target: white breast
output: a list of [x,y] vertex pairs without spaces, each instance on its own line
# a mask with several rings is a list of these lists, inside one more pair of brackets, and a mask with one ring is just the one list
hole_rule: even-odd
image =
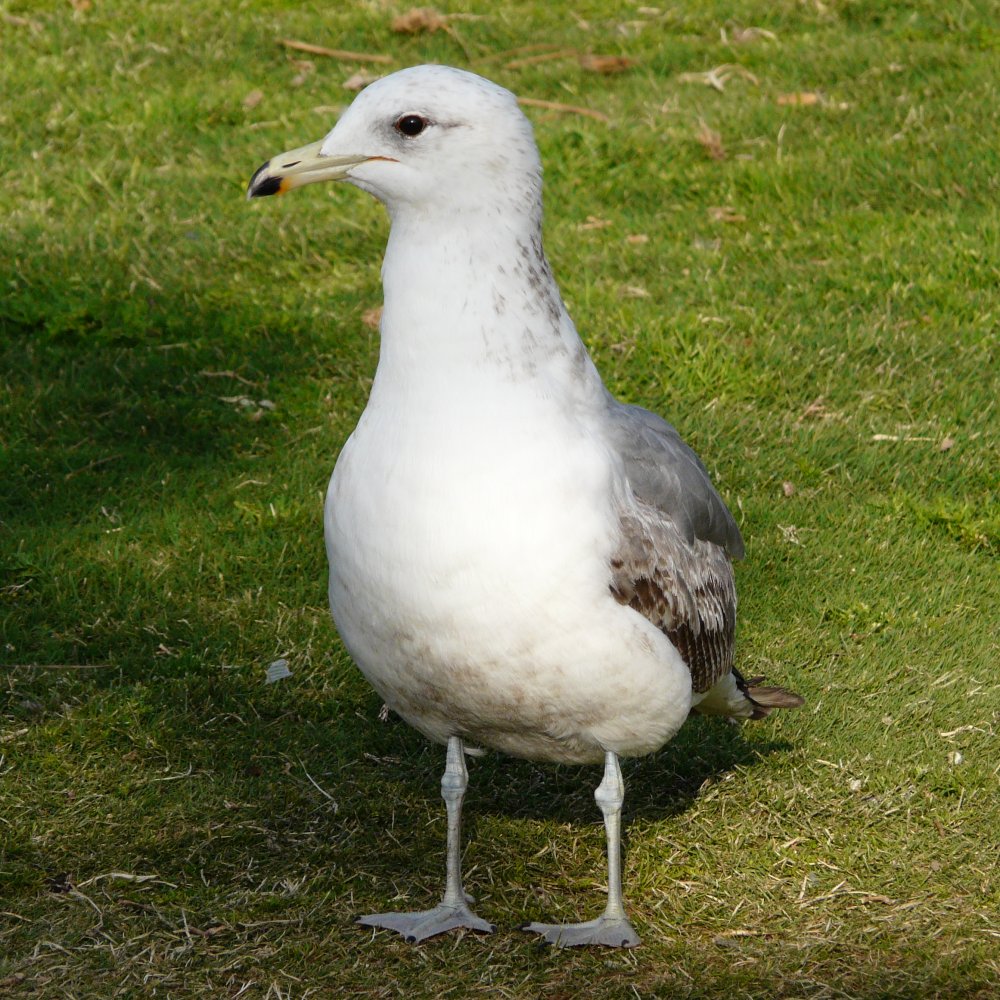
[[634,612],[612,600],[608,588],[608,566],[616,525],[611,509],[616,470],[597,429],[531,381],[477,383],[467,370],[463,379],[422,380],[392,387],[390,406],[375,392],[331,479],[326,508],[331,608],[340,633],[361,670],[390,706],[429,737],[442,741],[454,734],[518,755],[555,759],[599,759],[604,749],[647,753],[670,737],[686,716],[690,698],[689,675],[665,637]]

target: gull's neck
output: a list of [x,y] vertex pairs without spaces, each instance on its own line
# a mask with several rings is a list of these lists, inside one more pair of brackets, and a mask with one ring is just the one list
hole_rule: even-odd
[[450,377],[475,378],[477,372],[503,370],[519,379],[566,356],[586,355],[567,313],[541,246],[540,211],[508,210],[501,204],[447,216],[433,210],[395,208],[383,266],[384,305],[379,376],[393,372],[412,379],[418,372],[439,371]]

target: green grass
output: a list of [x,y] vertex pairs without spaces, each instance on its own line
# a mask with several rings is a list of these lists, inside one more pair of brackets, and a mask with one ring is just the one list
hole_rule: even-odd
[[[990,3],[680,2],[653,14],[611,2],[478,4],[447,33],[397,35],[384,5],[93,0],[93,5],[12,1],[0,7],[0,237],[0,994],[21,997],[593,996],[992,997],[1000,990],[997,619],[1000,170],[999,15]],[[318,58],[296,67],[275,37],[392,55],[397,67],[428,60],[474,67],[526,96],[601,110],[609,122],[530,108],[547,170],[547,248],[576,322],[613,390],[670,418],[701,453],[741,520],[749,555],[740,567],[740,664],[805,694],[805,709],[739,730],[697,719],[657,756],[626,764],[626,895],[644,947],[632,953],[547,951],[511,928],[527,920],[591,917],[603,906],[603,837],[592,797],[595,769],[542,767],[492,756],[474,763],[466,811],[467,880],[496,936],[439,938],[418,948],[353,926],[352,917],[388,904],[428,906],[441,891],[444,827],[438,784],[443,755],[398,721],[379,722],[379,703],[340,648],[326,611],[320,499],[337,452],[365,403],[378,343],[360,317],[380,301],[378,266],[387,227],[379,205],[342,186],[249,205],[241,197],[250,172],[269,155],[322,136],[351,97],[340,85],[358,66]],[[631,71],[604,78],[561,59],[511,69],[498,54],[536,43],[635,59]],[[737,64],[722,92],[683,76]],[[265,666],[283,654],[294,677],[265,687]],[[715,160],[697,137],[703,125],[719,134],[725,157]],[[781,104],[782,94],[820,93],[814,105]],[[771,32],[737,44],[739,27]]]

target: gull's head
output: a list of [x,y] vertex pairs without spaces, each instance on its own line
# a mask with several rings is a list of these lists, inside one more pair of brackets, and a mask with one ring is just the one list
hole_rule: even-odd
[[404,69],[379,80],[363,90],[324,139],[269,159],[252,177],[247,197],[276,194],[316,181],[345,180],[371,193],[394,212],[405,207],[460,214],[473,209],[499,212],[533,208],[540,198],[541,167],[532,129],[512,93],[475,74],[444,66],[428,65]]

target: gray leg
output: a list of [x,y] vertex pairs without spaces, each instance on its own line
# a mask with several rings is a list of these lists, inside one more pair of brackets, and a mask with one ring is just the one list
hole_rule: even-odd
[[639,938],[625,914],[621,883],[621,809],[624,798],[624,785],[616,753],[608,751],[606,755],[604,777],[595,792],[595,798],[603,813],[607,837],[608,865],[608,895],[606,907],[602,916],[592,921],[566,925],[534,923],[526,925],[525,930],[541,934],[548,943],[564,946],[599,944],[615,947],[633,947],[639,944]]
[[462,927],[489,933],[496,928],[474,914],[468,905],[474,901],[464,893],[461,875],[461,811],[468,780],[462,740],[457,737],[450,737],[447,748],[447,761],[441,784],[448,817],[445,893],[439,905],[429,911],[370,914],[357,919],[362,924],[395,930],[410,942],[417,942],[452,929]]

